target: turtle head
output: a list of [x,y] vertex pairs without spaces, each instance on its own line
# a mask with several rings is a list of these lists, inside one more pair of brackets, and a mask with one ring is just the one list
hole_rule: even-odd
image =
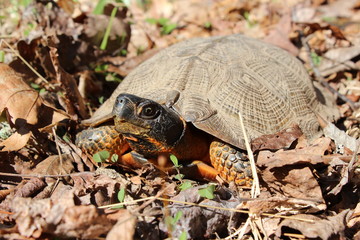
[[116,130],[123,135],[130,145],[133,150],[145,156],[149,156],[156,155],[163,152],[171,152],[172,150],[181,139],[183,137],[185,130],[185,121],[172,109],[149,99],[142,98],[131,94],[120,94],[117,98],[114,105],[113,112]]

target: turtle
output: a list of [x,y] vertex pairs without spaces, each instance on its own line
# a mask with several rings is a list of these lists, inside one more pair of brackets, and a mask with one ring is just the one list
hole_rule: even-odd
[[[284,50],[268,43],[240,34],[225,36],[216,36],[205,38],[195,38],[177,43],[161,51],[139,65],[120,83],[111,96],[85,123],[94,126],[78,134],[76,142],[81,148],[93,153],[104,149],[110,152],[122,155],[130,147],[132,160],[122,160],[129,165],[140,166],[145,162],[158,156],[174,154],[180,161],[195,163],[205,168],[205,175],[212,177],[219,174],[226,182],[234,182],[238,185],[248,185],[252,178],[251,166],[244,154],[245,144],[239,118],[241,114],[248,137],[251,140],[266,134],[273,134],[297,124],[306,137],[318,136],[321,132],[317,115],[325,105],[319,101],[311,79],[301,61]],[[114,118],[114,124],[108,126],[94,127],[108,118]]]

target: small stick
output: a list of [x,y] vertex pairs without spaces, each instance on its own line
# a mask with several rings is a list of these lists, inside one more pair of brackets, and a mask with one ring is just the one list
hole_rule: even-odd
[[[251,214],[251,212],[250,211],[231,208],[220,207],[216,206],[212,206],[204,204],[200,204],[196,203],[188,202],[173,200],[165,198],[159,197],[151,196],[144,198],[130,201],[126,202],[119,203],[101,206],[97,207],[100,209],[115,207],[116,207],[133,204],[140,202],[151,200],[153,199],[158,200],[176,203],[187,205],[213,209],[229,211],[242,213]],[[290,216],[276,215],[268,213],[260,213],[260,215],[265,216],[267,216],[277,218],[289,219],[303,221],[307,222],[314,223],[314,220],[310,219],[299,218]]]
[[[39,73],[30,65],[31,64],[27,62],[16,50],[10,46],[11,45],[4,40],[2,40],[0,41],[0,47],[4,42],[6,46],[11,49],[14,54],[20,59],[24,62],[24,64],[28,66],[34,73],[35,74],[44,82],[48,84],[50,83]],[[52,88],[55,88],[51,85],[48,85]]]
[[253,177],[253,182],[251,190],[251,196],[252,198],[256,198],[259,194],[260,196],[260,188],[259,179],[257,174],[255,162],[254,158],[253,153],[250,146],[246,131],[241,113],[240,112],[238,113],[239,117],[240,123],[244,138],[249,160],[250,161],[251,169]]

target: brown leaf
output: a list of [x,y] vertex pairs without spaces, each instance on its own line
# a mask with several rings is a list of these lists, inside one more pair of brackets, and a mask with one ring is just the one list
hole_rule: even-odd
[[241,209],[247,209],[251,212],[259,216],[263,213],[274,213],[279,212],[283,214],[286,213],[290,213],[293,215],[295,212],[300,213],[318,212],[326,208],[322,202],[306,199],[289,198],[281,197],[269,197],[271,198],[266,198],[252,199],[251,201],[247,201],[243,202],[240,206]]
[[112,179],[107,176],[103,175],[96,175],[93,173],[84,173],[80,174],[71,176],[74,182],[74,188],[73,190],[76,195],[80,197],[82,204],[95,204],[99,206],[110,204],[117,202],[116,195],[120,188],[121,181],[118,181],[121,179]]
[[286,14],[285,13],[277,24],[269,33],[263,40],[267,42],[282,48],[288,51],[295,56],[297,56],[300,50],[296,47],[294,45],[289,39],[289,35],[291,31],[291,19],[290,12]]
[[86,206],[76,206],[74,203],[74,197],[70,192],[66,195],[63,195],[62,198],[55,201],[48,199],[35,200],[28,198],[22,198],[16,197],[12,202],[12,211],[18,227],[19,233],[26,237],[33,237],[37,238],[46,233],[58,236],[80,238],[95,238],[102,234],[106,233],[110,229],[112,225],[105,215],[100,214],[96,207],[92,205]]
[[[285,196],[295,198],[307,199],[319,202],[324,203],[321,189],[318,183],[314,177],[312,171],[307,167],[299,169],[289,166],[278,168],[272,170],[266,169],[262,172],[262,179],[266,182],[267,186],[276,191],[281,193]],[[322,211],[326,208],[326,204],[319,207]]]
[[330,75],[337,72],[347,70],[359,70],[360,68],[352,60],[360,55],[360,46],[351,46],[349,47],[331,49],[325,53],[320,63],[319,69],[322,75],[325,76]]
[[304,134],[302,132],[298,125],[295,125],[290,128],[286,129],[285,129],[277,133],[273,134],[264,135],[255,139],[251,141],[251,147],[253,151],[267,149],[275,150],[285,148],[289,148],[292,143],[301,136]]
[[313,164],[324,163],[324,158],[323,156],[326,150],[328,149],[332,139],[326,138],[320,138],[315,141],[311,146],[303,148],[284,151],[285,150],[280,150],[274,153],[269,151],[260,151],[257,160],[257,165],[261,167],[266,167],[270,169],[277,167],[281,167],[287,165],[291,165],[308,163]]
[[54,124],[69,117],[66,114],[46,104],[35,90],[31,89],[15,71],[5,64],[0,63],[0,89],[2,94],[0,96],[0,112],[7,110],[9,121],[14,125],[18,132],[14,134],[9,138],[0,144],[0,147],[3,146],[2,151],[15,151],[23,147],[27,142],[31,135],[31,131]]
[[135,232],[136,221],[136,217],[131,214],[128,210],[124,210],[123,209],[119,210],[121,214],[117,220],[117,222],[106,236],[106,239],[110,240],[114,239],[131,240],[132,240]]
[[[157,49],[151,49],[140,55],[125,59],[124,59],[120,57],[105,57],[101,60],[103,61],[112,63],[107,70],[107,71],[116,73],[120,75],[121,76],[127,76],[133,69],[146,60],[153,56],[161,50],[162,49],[155,48]],[[117,61],[120,60],[120,62]]]
[[295,230],[298,231],[307,238],[316,239],[338,239],[346,228],[345,223],[347,218],[350,216],[351,212],[349,210],[345,210],[337,215],[326,217],[321,218],[313,215],[306,215],[302,214],[293,216],[294,217],[302,219],[309,219],[315,221],[313,222],[300,221],[295,219],[287,219],[282,222],[278,228],[276,232],[276,237],[282,237],[287,231],[291,231]]
[[50,47],[50,55],[56,74],[57,81],[62,85],[65,91],[65,97],[64,99],[66,103],[67,109],[69,114],[73,116],[73,115],[78,114],[84,119],[88,117],[84,101],[79,91],[75,80],[73,76],[66,72],[61,66],[59,62],[58,57],[57,49],[53,47]]
[[30,197],[39,192],[46,186],[46,184],[42,179],[38,178],[31,178],[30,181],[26,181],[24,185],[23,183],[22,187],[19,187],[15,193],[15,197]]

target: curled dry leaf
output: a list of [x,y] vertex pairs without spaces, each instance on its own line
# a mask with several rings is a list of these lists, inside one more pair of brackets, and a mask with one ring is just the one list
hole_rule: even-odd
[[303,134],[301,130],[298,125],[295,125],[290,128],[288,128],[277,133],[273,134],[264,135],[255,139],[251,141],[251,147],[253,151],[265,149],[270,149],[274,150],[291,147],[290,146],[291,144]]
[[15,71],[11,69],[8,65],[0,63],[0,89],[1,93],[0,98],[0,112],[3,112],[5,108],[7,111],[9,121],[15,126],[17,132],[0,144],[0,147],[3,147],[2,151],[15,151],[25,146],[31,135],[31,132],[57,123],[69,117],[60,110],[55,109],[44,102],[36,91],[30,88]]
[[350,216],[352,211],[345,210],[340,213],[336,215],[322,218],[312,215],[306,215],[302,214],[293,216],[302,219],[309,219],[315,222],[308,222],[291,219],[287,219],[282,222],[279,226],[276,232],[276,236],[279,237],[284,236],[287,230],[294,230],[298,231],[308,239],[341,239],[340,237],[346,227],[345,223]]
[[360,54],[360,46],[353,46],[341,48],[331,49],[325,53],[321,61],[319,68],[320,71],[323,76],[327,76],[332,74],[338,72],[346,70],[359,70],[360,68],[352,59],[356,59]]
[[27,198],[16,197],[12,202],[12,206],[11,208],[20,234],[25,237],[30,237],[39,238],[43,233],[53,234],[57,236],[80,238],[95,238],[109,231],[112,225],[105,215],[102,215],[96,207],[92,205],[86,206],[76,206],[74,203],[74,197],[70,192],[67,195],[63,195],[62,198],[57,201],[53,201],[49,199],[44,199],[38,200]]
[[114,239],[131,240],[132,240],[135,232],[136,221],[136,217],[132,215],[129,211],[120,208],[119,213],[119,217],[117,218],[117,222],[110,231],[107,235],[106,239],[110,240]]
[[282,48],[288,51],[295,56],[297,56],[300,50],[296,47],[294,45],[289,39],[289,35],[291,31],[291,19],[290,12],[286,14],[285,13],[277,24],[269,33],[263,40],[269,43],[273,44]]
[[50,47],[50,52],[49,52],[52,63],[56,73],[56,77],[58,81],[63,87],[65,91],[66,98],[64,99],[65,101],[68,113],[71,115],[79,114],[83,118],[87,118],[88,116],[85,105],[84,100],[81,95],[79,91],[75,80],[73,76],[66,72],[61,66],[59,62],[57,50],[55,47]]
[[[311,170],[308,166],[311,164],[316,164],[324,162],[323,154],[329,147],[331,140],[327,138],[321,138],[314,142],[311,146],[304,148],[285,151],[281,150],[274,153],[267,151],[262,151],[259,153],[257,162],[258,166],[266,168],[262,172],[262,178],[268,186],[270,188],[274,191],[281,193],[288,197],[307,199],[310,199],[324,204],[324,202],[321,189]],[[318,209],[325,209],[325,205],[319,205]]]
[[292,216],[295,213],[309,213],[318,212],[325,208],[324,203],[317,201],[315,201],[308,199],[288,198],[282,197],[272,197],[264,199],[265,198],[257,199],[251,199],[251,201],[245,201],[240,205],[241,209],[248,209],[252,213],[259,215],[263,213],[272,213],[281,212],[282,214],[287,213],[291,213]]

